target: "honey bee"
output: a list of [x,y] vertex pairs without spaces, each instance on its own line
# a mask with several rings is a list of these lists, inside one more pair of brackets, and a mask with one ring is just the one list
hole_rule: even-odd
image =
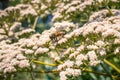
[[65,33],[61,31],[58,31],[56,32],[50,36],[50,39],[54,41],[55,42],[56,42],[61,38],[63,37]]

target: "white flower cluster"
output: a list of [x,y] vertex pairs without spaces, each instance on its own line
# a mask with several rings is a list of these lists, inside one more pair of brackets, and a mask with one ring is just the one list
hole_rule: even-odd
[[35,51],[36,56],[38,54],[44,53],[49,51],[49,49],[47,48],[38,48],[36,52]]
[[99,12],[95,12],[90,16],[89,20],[90,22],[93,21],[101,21],[105,19],[107,17],[111,16],[112,15],[116,16],[120,14],[120,11],[115,9],[111,9],[110,11],[105,9],[101,10]]
[[0,19],[4,17],[7,17],[8,16],[7,12],[6,12],[2,10],[0,10]]
[[[55,40],[56,42],[56,38],[58,42],[57,45],[59,42],[59,44],[63,43],[67,41],[67,37],[64,38],[62,37],[64,33],[65,34],[67,32],[73,31],[72,30],[77,28],[78,26],[77,25],[67,21],[65,21],[63,22],[59,23],[61,22],[54,23],[53,27],[51,29],[47,30],[44,31],[41,35],[38,42],[36,43],[40,46],[42,46],[46,44],[47,43],[51,42],[54,44],[50,44],[50,45],[54,45],[57,43],[55,42],[53,41]],[[60,31],[60,36],[55,35],[58,33],[59,33]],[[54,38],[51,38],[52,37]]]
[[34,8],[37,13],[42,17],[43,17],[51,13],[52,9],[50,8],[56,5],[55,4],[59,2],[59,0],[54,0],[54,2],[51,0],[43,0],[45,1],[39,0],[31,0],[30,2]]
[[71,23],[67,21],[62,21],[64,22],[57,22],[53,24],[55,25],[53,25],[57,31],[61,31],[64,30],[64,31],[68,32],[72,29],[73,29],[77,28],[75,24],[73,23]]
[[60,72],[60,77],[61,75],[60,80],[67,80],[67,76],[74,76],[75,77],[80,75],[81,73],[80,69],[67,68],[66,71],[64,71]]
[[[37,55],[39,54],[48,52],[50,50],[47,48],[43,48],[38,45],[40,44],[36,44],[39,42],[40,34],[34,34],[29,38],[21,38],[17,41],[19,42],[11,43],[11,42],[9,38],[5,40],[2,40],[0,43],[0,60],[1,60],[0,64],[1,68],[0,66],[0,72],[6,73],[10,73],[18,70],[15,69],[19,68],[23,68],[28,67],[30,66],[30,62],[26,55],[30,55],[33,54]],[[27,32],[29,32],[28,30]]]
[[33,7],[30,5],[25,5],[27,4],[23,5],[25,4],[20,4],[15,7],[21,8],[20,9],[20,13],[21,17],[26,16],[24,15],[29,15],[36,16],[37,14]]
[[29,65],[29,60],[26,60],[28,59],[24,56],[23,51],[24,53],[24,49],[21,48],[13,45],[9,45],[7,44],[3,41],[1,42],[0,43],[0,72],[7,73],[15,72],[16,71],[16,67],[22,68],[29,67],[30,63]]
[[[33,30],[29,28],[27,29],[25,29],[21,27],[21,23],[17,22],[15,22],[10,28],[8,31],[10,32],[8,33],[12,33],[14,34],[9,37],[5,38],[7,39],[1,38],[1,43],[0,47],[1,53],[1,64],[6,63],[4,64],[8,65],[2,68],[1,66],[1,72],[8,73],[8,72],[12,72],[16,71],[16,66],[21,67],[19,68],[29,67],[29,60],[26,59],[28,58],[23,55],[26,55],[34,54],[37,55],[43,53],[47,53],[49,50],[49,48],[44,46],[48,43],[51,42],[50,36],[53,34],[54,34],[58,31],[62,31],[63,30],[59,30],[57,26],[55,26],[49,30],[44,31],[41,35],[36,33],[36,34],[33,35]],[[72,30],[72,28],[75,28],[75,25],[72,23],[66,22],[67,24],[65,26],[62,24],[66,23],[64,22],[60,24],[62,28],[63,27],[67,29]],[[11,40],[12,36],[13,38],[17,38],[18,41],[12,44]],[[30,36],[26,38],[24,38],[25,35],[29,35]],[[9,70],[5,68],[9,68],[9,66],[11,67],[13,67]],[[30,35],[31,33],[32,35],[31,37]],[[3,31],[4,33],[4,28]],[[7,58],[8,57],[9,57],[11,58]],[[50,45],[49,43],[48,45]],[[7,61],[5,60],[7,59]],[[23,63],[24,62],[26,63]]]
[[35,32],[34,31],[34,30],[30,28],[26,28],[26,29],[21,26],[23,25],[19,22],[15,22],[10,26],[8,26],[7,23],[4,23],[4,24],[0,30],[1,31],[0,36],[0,41],[4,40],[8,40],[7,39],[12,41],[20,39],[22,37],[28,37]]
[[[90,11],[94,5],[94,7],[98,7],[98,4],[100,6],[101,4],[101,6],[108,1],[103,0],[64,0],[66,1],[60,0],[60,2],[56,4],[56,7],[58,7],[54,10],[53,15],[54,15],[52,21],[55,22],[59,20],[59,21],[64,20],[70,20],[76,18],[81,15],[81,17],[85,16],[88,17],[89,15],[87,14],[91,14],[91,11]],[[119,0],[109,0],[109,3],[119,3]],[[104,12],[106,13],[102,13],[102,14],[106,14],[107,11]],[[103,15],[102,15],[103,17],[105,16]]]
[[[27,29],[25,29],[21,27],[21,23],[17,22],[16,22],[10,27],[7,26],[7,24],[5,28],[1,28],[0,31],[1,29],[0,40],[0,72],[7,73],[9,73],[17,71],[17,68],[25,68],[30,66],[29,59],[24,55],[27,54],[33,54],[36,49],[35,50],[31,50],[30,47],[34,44],[35,46],[35,41],[38,40],[37,36],[38,38],[40,34],[38,35],[39,34],[32,35],[33,36],[29,39],[26,39],[26,34],[27,36],[28,34],[27,38],[28,37],[32,34],[33,34],[34,30],[29,28]],[[8,33],[8,35],[5,34]]]
[[[100,3],[105,2],[104,0],[96,0]],[[109,0],[113,2],[118,2],[120,0]]]
[[[25,17],[23,17],[28,15],[36,16],[38,14],[36,12],[32,6],[28,4],[20,4],[14,7],[12,7],[13,6],[9,7],[4,10],[7,14],[6,14],[6,17],[8,15],[8,17],[12,15],[12,17],[17,19],[20,20]],[[0,15],[3,14],[1,13]],[[4,13],[4,12],[3,12]],[[5,14],[4,14],[5,15]],[[8,14],[9,14],[9,15]]]
[[[64,50],[60,51],[59,54],[60,52],[59,56],[62,56],[58,59],[63,61],[63,64],[60,64],[57,69],[61,71],[60,75],[61,79],[62,80],[62,77],[65,80],[68,78],[65,76],[69,76],[69,74],[67,74],[67,70],[71,68],[74,69],[78,69],[75,67],[79,67],[82,68],[82,64],[83,65],[87,67],[87,65],[85,65],[86,61],[88,65],[93,66],[95,66],[99,64],[104,57],[111,53],[111,51],[115,54],[119,54],[120,50],[120,27],[118,26],[120,23],[120,17],[119,15],[115,15],[115,16],[105,18],[104,20],[96,21],[89,22],[82,27],[74,30],[68,34],[75,34],[69,38],[65,43],[58,44],[59,47],[64,49],[65,48],[64,45],[67,44],[69,45],[73,41],[77,40],[78,41],[80,46],[77,46],[78,43],[73,42],[74,46],[76,45],[75,49],[72,44],[68,47],[73,47],[74,49],[72,53],[70,52],[66,54],[64,54]],[[112,47],[113,45],[117,45],[116,47]],[[81,72],[81,70],[79,74],[80,76]],[[72,76],[74,76],[71,72]],[[64,39],[63,37],[62,39]],[[118,12],[119,14],[119,11]],[[64,46],[61,46],[62,45]],[[68,62],[69,61],[71,62]],[[88,63],[89,61],[89,64]]]
[[[89,19],[88,23],[84,24],[82,27],[78,27],[78,23],[74,23],[68,18],[71,18],[78,9],[78,13],[82,12],[94,3],[95,0],[55,0],[56,6],[55,12],[53,13],[54,17],[53,18],[53,23],[55,20],[55,24],[54,22],[52,27],[48,30],[43,31],[41,34],[37,33],[34,32],[36,31],[30,28],[31,27],[27,28],[22,27],[22,25],[21,20],[28,15],[32,15],[35,16],[39,14],[43,16],[42,13],[48,13],[46,12],[52,5],[52,0],[46,0],[45,2],[51,4],[46,5],[39,0],[32,0],[29,2],[33,5],[24,4],[20,4],[15,7],[10,7],[4,10],[5,11],[0,11],[0,20],[4,19],[4,18],[9,16],[9,14],[14,13],[14,19],[19,19],[15,22],[10,21],[12,22],[3,21],[2,23],[2,27],[0,24],[0,72],[5,73],[9,73],[17,71],[17,68],[22,68],[29,67],[31,62],[28,56],[36,57],[37,55],[37,58],[41,56],[42,55],[46,54],[56,62],[58,63],[57,66],[57,70],[60,71],[60,79],[63,80],[67,80],[67,76],[73,76],[75,77],[81,75],[83,68],[85,68],[89,66],[95,66],[99,64],[103,58],[109,54],[120,54],[120,11],[118,10],[113,9],[109,11],[110,10],[102,10],[98,12],[93,13],[93,14]],[[60,18],[66,21],[60,21],[56,19]],[[9,20],[9,17],[8,19],[5,20]],[[116,0],[111,0],[114,1]]]
[[[57,4],[56,5],[57,8],[56,9],[53,13],[54,16],[52,20],[53,22],[57,20],[58,19],[66,20],[70,19],[71,16],[74,16],[74,14],[77,14],[76,11],[79,12],[77,11],[82,12],[84,11],[84,9],[88,8],[89,5],[93,5],[91,4],[95,1],[93,0],[83,0],[85,1],[81,0],[69,0],[67,1],[62,1]],[[65,4],[68,3],[70,4]],[[64,16],[65,15],[67,16]]]

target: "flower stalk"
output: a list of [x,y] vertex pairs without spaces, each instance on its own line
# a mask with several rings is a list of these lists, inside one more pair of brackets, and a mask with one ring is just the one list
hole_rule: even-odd
[[32,62],[39,64],[51,66],[57,66],[57,64],[51,64],[39,61],[35,60],[32,60]]
[[108,60],[104,59],[104,62],[110,66],[120,74],[120,69],[110,62]]

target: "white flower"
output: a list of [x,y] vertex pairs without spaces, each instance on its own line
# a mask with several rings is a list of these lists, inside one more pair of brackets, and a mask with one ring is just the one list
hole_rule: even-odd
[[105,51],[101,51],[100,53],[102,56],[107,54],[106,53]]
[[95,52],[96,51],[89,51],[87,54],[90,60],[92,61],[97,60],[97,56]]
[[70,75],[75,76],[79,76],[81,74],[81,70],[79,69],[66,68],[66,74],[72,76]]
[[97,50],[99,48],[95,45],[88,45],[87,48],[89,50]]
[[21,60],[26,59],[25,55],[24,57],[23,54],[17,54],[16,59]]
[[77,51],[82,52],[80,51],[84,50],[85,46],[84,45],[80,45],[77,49]]
[[53,22],[58,18],[62,18],[62,16],[60,12],[57,12],[53,13],[54,18],[53,16],[52,21]]
[[20,62],[19,60],[19,65],[17,65],[21,68],[29,67],[30,65],[28,60],[21,60]]
[[62,54],[66,55],[70,53],[72,52],[70,51],[74,51],[74,48],[69,48]]
[[104,26],[102,25],[98,25],[96,26],[100,26],[95,29],[95,33],[98,33],[96,34],[104,32],[106,30]]
[[10,62],[10,64],[14,66],[19,64],[19,61],[16,59],[12,59]]
[[120,39],[115,39],[114,44],[120,44]]
[[41,5],[41,10],[44,10],[48,7],[46,5],[42,4]]
[[65,38],[63,38],[59,40],[58,43],[59,44],[61,44],[67,42],[67,39]]
[[11,64],[6,64],[5,62],[1,62],[0,65],[1,66],[0,69],[1,71],[5,70],[3,69],[7,67]]
[[24,30],[23,30],[17,35],[21,35],[19,36],[26,34],[35,32],[35,30],[29,28]]
[[105,56],[106,55],[106,51],[103,49],[99,49],[98,52],[101,56]]
[[57,60],[55,59],[59,57],[57,53],[58,52],[53,51],[49,51],[51,52],[48,52],[48,55],[55,60]]
[[8,13],[6,11],[0,10],[0,18],[8,16]]
[[31,40],[30,38],[28,41],[27,39],[26,46],[29,47],[34,47],[36,44],[36,42]]
[[73,63],[75,62],[69,60],[65,61],[64,65],[66,65],[66,67],[70,68],[71,67],[75,64]]
[[79,69],[74,69],[74,76],[78,76],[81,75],[81,70]]
[[[97,21],[95,20],[99,21],[103,21],[107,16],[108,18],[107,14],[108,16],[109,12],[107,9],[102,9],[104,10],[101,10],[97,12],[95,12],[90,16],[89,21]],[[109,10],[113,13],[112,14],[116,16],[120,14],[120,11],[115,9],[114,9]],[[104,0],[102,0],[102,1],[103,1]]]
[[119,34],[119,32],[113,29],[108,29],[108,30],[102,33],[103,38],[104,37],[113,36],[115,36],[116,38],[117,34]]
[[120,54],[120,47],[118,47],[114,50],[114,54]]
[[36,11],[33,9],[31,5],[28,5],[27,7],[23,9],[23,7],[20,11],[21,17],[25,16],[26,15],[30,15],[28,14],[35,16],[37,15]]
[[81,54],[77,56],[76,59],[78,61],[80,61],[87,60],[87,56],[82,54]]
[[21,23],[19,22],[15,22],[10,28],[10,30],[14,32],[20,29],[21,25]]
[[68,8],[69,9],[65,12],[68,13],[76,11],[76,8],[75,7],[72,7]]
[[34,50],[38,49],[38,46],[36,45],[34,45],[32,49]]
[[69,57],[71,59],[76,57],[80,52],[76,51],[75,52],[70,54]]
[[3,72],[6,73],[16,72],[15,71],[17,70],[12,66],[8,66],[10,67],[5,68]]
[[38,4],[42,1],[40,0],[31,0],[31,3],[36,4]]
[[81,61],[77,61],[74,63],[78,66],[82,65],[84,63]]
[[84,26],[84,30],[82,35],[85,37],[86,36],[90,34],[95,32],[94,29],[94,27],[97,27],[95,26],[92,26],[88,28],[88,26]]
[[65,71],[61,71],[60,74],[60,80],[67,80],[66,73]]
[[57,70],[61,70],[65,68],[66,67],[62,64],[60,64],[57,68]]
[[102,61],[98,60],[96,61],[90,61],[90,65],[93,66],[95,66],[101,62]]
[[33,52],[35,51],[29,49],[25,50],[26,55],[27,54],[30,54],[35,53]]
[[82,34],[84,30],[84,28],[82,26],[81,28],[76,29],[72,32],[76,35],[75,36],[83,35]]
[[41,47],[37,49],[35,53],[35,55],[48,52],[50,50],[47,48],[41,48]]
[[65,21],[61,22],[62,23],[58,22],[54,23],[54,26],[58,32],[59,31],[64,30],[68,32],[69,30],[70,32],[71,28],[75,28],[78,27],[74,24],[70,22]]
[[105,43],[103,41],[99,40],[95,43],[95,45],[100,47],[104,46]]
[[60,57],[58,56],[56,57],[54,57],[55,62],[56,61],[59,61],[60,59]]
[[37,43],[38,46],[41,46],[45,44],[51,40],[50,37],[49,32],[48,34],[46,33],[44,34],[42,34],[39,39]]
[[65,38],[68,39],[73,38],[74,34],[75,33],[72,33],[64,35]]
[[52,2],[50,1],[52,0],[47,0],[48,3]]

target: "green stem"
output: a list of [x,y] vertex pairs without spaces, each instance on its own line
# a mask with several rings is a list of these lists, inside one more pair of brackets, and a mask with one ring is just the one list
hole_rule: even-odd
[[101,73],[94,71],[90,69],[85,69],[84,72],[93,73],[100,75],[109,76],[109,75],[105,73]]
[[52,66],[57,66],[57,64],[51,64],[39,61],[35,60],[32,60],[32,62],[45,65]]
[[115,65],[108,61],[109,60],[104,59],[104,62],[110,66],[114,69],[119,73],[120,73],[120,69],[115,66]]
[[107,5],[107,10],[109,11],[110,15],[114,16],[114,15],[109,7]]
[[34,23],[32,27],[32,29],[35,29],[37,25],[37,22],[39,18],[39,16],[37,16]]
[[[34,73],[58,73],[60,71],[54,70],[48,71],[44,70],[40,71],[36,70],[38,71],[31,71]],[[29,71],[18,71],[21,72],[31,72]]]
[[32,74],[33,70],[32,65],[30,63],[30,67],[31,71],[30,69],[31,80],[34,80],[33,73]]
[[[40,71],[36,70],[38,71],[32,71],[35,73],[59,73],[61,71],[55,70],[48,71],[44,70]],[[82,72],[94,73],[100,75],[109,76],[109,75],[105,73],[101,73],[93,71],[89,69],[86,69]],[[28,71],[18,71],[21,72],[30,72]]]
[[10,80],[14,80],[14,75],[11,75]]
[[60,72],[56,70],[48,71],[42,70],[44,71],[37,71],[40,73],[57,73]]
[[33,72],[32,61],[34,59],[34,55],[32,55],[30,59],[30,70],[31,80],[34,80]]

